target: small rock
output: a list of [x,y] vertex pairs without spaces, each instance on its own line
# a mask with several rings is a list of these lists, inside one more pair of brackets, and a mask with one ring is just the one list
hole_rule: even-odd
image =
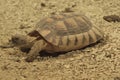
[[66,9],[62,12],[75,12],[70,8],[64,8]]
[[109,16],[104,16],[103,19],[109,22],[120,22],[120,17],[117,15],[107,15]]
[[19,28],[20,29],[30,28],[30,26],[25,25],[21,24]]
[[65,68],[70,68],[70,65],[64,65]]
[[114,80],[120,80],[120,77],[115,77]]
[[70,61],[73,61],[74,59],[75,58],[70,58]]
[[41,3],[41,7],[46,7],[46,4],[45,3]]

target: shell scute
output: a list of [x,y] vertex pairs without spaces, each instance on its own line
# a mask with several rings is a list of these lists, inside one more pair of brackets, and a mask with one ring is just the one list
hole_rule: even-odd
[[[70,14],[69,13],[65,14],[53,15],[52,16],[41,20],[41,22],[40,20],[36,26],[36,31],[39,32],[40,35],[47,41],[52,44],[57,46],[62,45],[64,45],[66,42],[66,45],[68,45],[72,42],[69,40],[74,40],[73,45],[75,45],[79,43],[82,45],[85,45],[95,42],[100,39],[102,38],[102,34],[101,33],[98,29],[94,27],[90,21],[86,16],[79,14]],[[99,39],[98,38],[99,36]]]

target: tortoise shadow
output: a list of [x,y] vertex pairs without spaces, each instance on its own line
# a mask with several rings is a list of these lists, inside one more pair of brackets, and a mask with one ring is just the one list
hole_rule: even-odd
[[[59,52],[52,54],[54,53],[49,53],[45,51],[41,51],[39,54],[40,57],[56,57],[60,55],[61,54],[65,54],[67,52]],[[27,55],[29,53],[30,49],[31,48],[22,48],[20,49],[23,53],[24,51]]]

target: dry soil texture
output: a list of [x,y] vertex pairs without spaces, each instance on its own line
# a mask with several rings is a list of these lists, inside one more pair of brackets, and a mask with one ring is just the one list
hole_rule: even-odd
[[71,12],[71,10],[78,13],[82,13],[89,17],[93,24],[94,24],[102,29],[104,33],[104,39],[99,43],[93,46],[80,50],[70,52],[66,54],[61,55],[57,57],[43,57],[45,58],[38,60],[37,58],[34,62],[30,63],[25,62],[24,59],[25,53],[21,52],[20,50],[16,48],[12,48],[4,49],[0,48],[0,80],[120,80],[120,24],[119,22],[111,23],[108,22],[103,20],[103,16],[114,14],[119,15],[120,17],[120,0],[0,0],[0,45],[2,45],[8,42],[12,35],[17,34],[15,33],[25,34],[33,29],[36,23],[41,19],[46,16],[48,16],[52,14],[57,14],[63,12]]

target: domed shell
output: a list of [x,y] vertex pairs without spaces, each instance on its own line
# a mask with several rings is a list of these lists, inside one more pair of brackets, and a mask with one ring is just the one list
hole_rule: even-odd
[[[89,19],[85,16],[81,14],[75,14],[67,13],[63,13],[65,14],[53,15],[47,18],[45,18],[39,21],[36,26],[36,31],[39,32],[40,35],[48,42],[54,45],[59,46],[57,45],[62,45],[63,41],[62,40],[63,37],[66,37],[66,41],[67,39],[69,43],[69,37],[74,38],[72,37],[76,38],[75,40],[77,40],[77,38],[75,37],[81,37],[76,35],[82,34],[80,35],[83,35],[85,36],[81,38],[83,38],[83,39],[87,37],[89,37],[89,43],[92,43],[102,38],[102,36],[103,36],[101,31],[99,29],[92,25],[92,24]],[[84,35],[84,32],[85,33],[88,33],[88,36]],[[97,38],[94,38],[95,37]]]

